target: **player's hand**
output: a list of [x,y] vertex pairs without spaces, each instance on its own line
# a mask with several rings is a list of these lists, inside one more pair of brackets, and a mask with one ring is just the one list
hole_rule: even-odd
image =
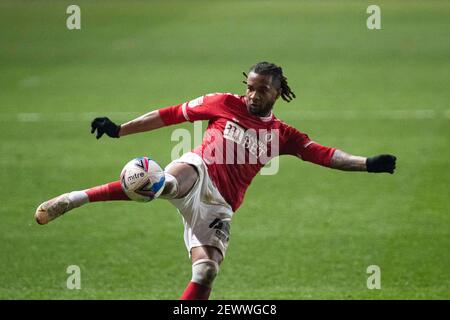
[[372,157],[367,158],[366,163],[367,171],[375,173],[386,172],[393,174],[395,169],[396,163],[396,157],[392,155],[386,154],[382,154],[384,155],[379,155]]
[[115,138],[119,138],[120,125],[118,125],[111,121],[109,118],[105,117],[100,117],[94,119],[91,124],[91,133],[94,134],[96,130],[97,131],[96,138],[98,139],[102,137],[102,135],[106,133],[109,137]]

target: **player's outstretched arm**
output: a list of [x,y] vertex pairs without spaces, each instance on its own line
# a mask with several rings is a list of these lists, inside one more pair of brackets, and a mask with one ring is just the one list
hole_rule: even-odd
[[164,126],[165,125],[160,116],[158,110],[155,110],[123,124],[119,125],[116,124],[106,117],[95,118],[91,124],[91,134],[96,132],[96,138],[99,139],[105,134],[113,138],[118,138],[126,135],[153,130]]
[[396,161],[396,157],[392,155],[386,154],[365,158],[367,157],[356,156],[352,155],[340,150],[335,150],[335,151],[331,159],[331,168],[348,171],[365,171],[374,173],[378,173],[385,172],[393,174],[395,169]]

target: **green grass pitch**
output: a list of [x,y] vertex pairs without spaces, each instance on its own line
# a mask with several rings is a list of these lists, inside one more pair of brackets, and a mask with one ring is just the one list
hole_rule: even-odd
[[[69,31],[66,27],[68,1],[5,1],[0,2],[0,299],[178,299],[190,278],[191,266],[183,243],[181,218],[170,204],[163,200],[145,204],[122,202],[89,204],[44,227],[33,221],[35,208],[43,201],[67,191],[82,189],[117,179],[123,165],[133,157],[148,154],[165,166],[176,143],[170,140],[174,127],[123,138],[97,140],[89,133],[90,118],[109,115],[121,123],[147,111],[182,102],[210,92],[244,93],[242,72],[259,60],[269,60],[281,65],[297,98],[289,104],[279,101],[275,106],[275,114],[319,142],[362,156],[389,153],[399,156],[396,175],[340,172],[316,166],[291,157],[281,157],[279,174],[256,177],[232,222],[230,246],[210,299],[450,299],[449,137],[450,5],[448,1],[380,1],[382,30],[368,30],[366,25],[368,1],[100,1],[76,1],[81,9],[81,30]],[[81,269],[81,290],[66,289],[67,266],[78,265]],[[381,289],[368,290],[366,268],[372,264],[381,267]],[[192,130],[192,123],[178,126]]]

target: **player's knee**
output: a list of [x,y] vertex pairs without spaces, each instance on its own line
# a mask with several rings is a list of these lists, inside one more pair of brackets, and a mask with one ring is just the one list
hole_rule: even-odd
[[179,191],[179,184],[177,179],[172,175],[171,174],[166,172],[165,175],[165,185],[164,189],[161,194],[160,197],[164,199],[173,199],[178,197]]
[[213,260],[207,259],[200,259],[193,263],[192,268],[192,281],[206,286],[211,287],[214,280],[219,271],[219,266],[217,262]]
[[168,199],[172,199],[181,198],[187,195],[194,186],[199,178],[199,174],[197,170],[193,165],[186,163],[178,163],[165,170],[166,178],[166,186],[163,192],[162,197]]

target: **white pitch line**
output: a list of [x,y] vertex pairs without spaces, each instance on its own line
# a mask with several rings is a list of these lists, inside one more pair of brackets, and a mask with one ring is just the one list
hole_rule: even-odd
[[[282,119],[294,117],[299,120],[372,120],[415,120],[450,119],[450,110],[436,110],[430,109],[408,110],[315,110],[294,110],[283,110],[277,114]],[[113,120],[122,121],[130,120],[140,116],[146,112],[105,112],[85,112],[77,113],[73,112],[53,113],[0,113],[0,122],[54,122],[58,121],[65,122],[88,122],[96,117],[107,116]]]
[[445,117],[448,119],[450,119],[450,109],[445,112]]
[[41,120],[41,115],[38,113],[21,113],[17,115],[17,121],[22,122],[37,122]]
[[431,109],[421,109],[417,110],[315,110],[306,110],[308,111],[297,110],[281,111],[281,118],[284,116],[290,117],[294,116],[299,119],[312,120],[325,120],[329,119],[350,120],[368,120],[372,119],[379,120],[397,120],[420,119],[434,119],[442,117],[448,118],[446,115],[450,110],[442,112]]

